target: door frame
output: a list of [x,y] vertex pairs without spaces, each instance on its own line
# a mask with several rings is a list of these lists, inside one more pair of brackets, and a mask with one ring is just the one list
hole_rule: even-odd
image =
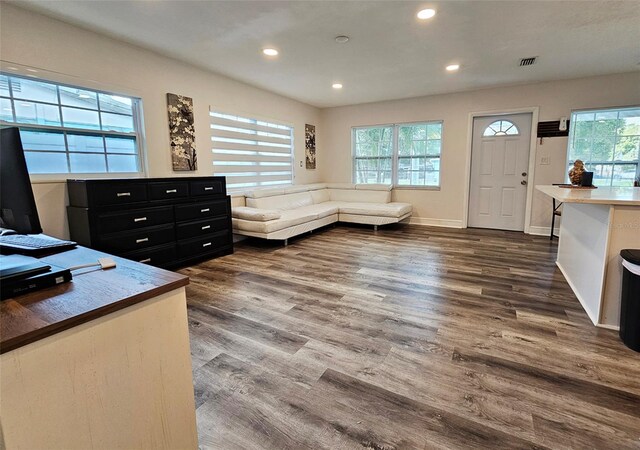
[[505,109],[485,111],[470,112],[468,116],[467,146],[466,150],[465,173],[465,183],[463,207],[463,213],[462,228],[468,228],[469,209],[469,205],[471,182],[471,171],[474,119],[478,117],[495,116],[503,116],[515,114],[531,113],[531,131],[529,152],[528,179],[525,211],[524,234],[530,234],[530,230],[532,203],[534,187],[536,155],[537,131],[536,133],[539,114],[539,107],[525,107],[523,108]]

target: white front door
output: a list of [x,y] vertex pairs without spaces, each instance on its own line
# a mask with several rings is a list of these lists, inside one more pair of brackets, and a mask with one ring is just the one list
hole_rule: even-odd
[[527,191],[531,124],[532,114],[520,114],[478,117],[474,119],[473,128],[469,215],[468,226],[473,227],[520,231],[524,230]]

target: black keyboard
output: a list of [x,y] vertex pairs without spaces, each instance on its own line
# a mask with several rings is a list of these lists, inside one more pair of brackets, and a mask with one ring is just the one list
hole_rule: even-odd
[[25,252],[52,249],[63,249],[75,247],[77,243],[72,241],[62,240],[43,235],[28,235],[13,234],[9,235],[0,235],[0,247],[8,249],[20,250]]

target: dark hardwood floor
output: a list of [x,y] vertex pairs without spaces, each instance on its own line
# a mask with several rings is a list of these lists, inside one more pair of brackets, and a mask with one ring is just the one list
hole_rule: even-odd
[[237,244],[234,254],[180,271],[192,278],[187,290],[199,435],[201,448],[238,449],[272,449],[521,448],[640,448],[640,355],[624,347],[614,331],[594,328],[554,263],[557,244],[544,237],[489,230],[462,230],[396,225],[373,232],[371,228],[340,225],[292,240],[288,247],[255,239]]

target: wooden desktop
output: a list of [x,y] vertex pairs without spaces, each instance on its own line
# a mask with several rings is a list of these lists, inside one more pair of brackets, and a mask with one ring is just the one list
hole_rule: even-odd
[[[114,256],[117,266],[112,269],[89,268],[75,271],[72,282],[2,301],[0,305],[0,407],[2,448],[197,448],[197,439],[185,293],[188,277]],[[107,254],[80,247],[72,250],[42,258],[48,263],[67,267],[93,262]]]

